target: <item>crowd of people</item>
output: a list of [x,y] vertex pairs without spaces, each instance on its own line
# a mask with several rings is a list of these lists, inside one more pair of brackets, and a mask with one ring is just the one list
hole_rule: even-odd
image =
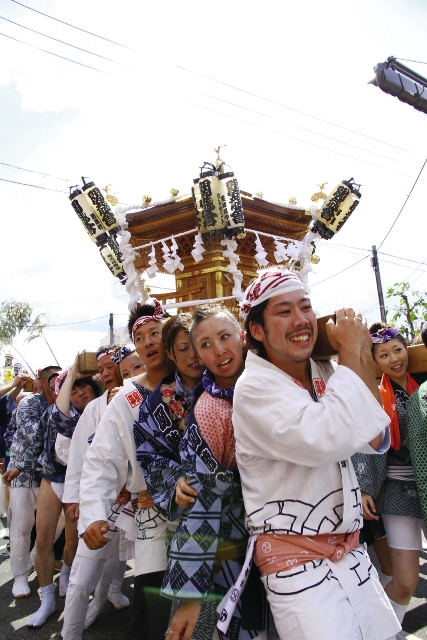
[[[31,596],[28,577],[35,566],[42,600],[26,625],[41,628],[55,610],[55,570],[61,560],[58,595],[65,599],[62,640],[81,640],[84,630],[93,624],[107,600],[118,610],[132,606],[126,640],[213,640],[273,640],[390,640],[401,637],[401,624],[418,579],[422,532],[427,515],[427,476],[424,461],[427,432],[427,388],[408,373],[408,354],[403,337],[394,329],[377,324],[368,330],[365,319],[353,308],[339,309],[326,325],[329,341],[338,354],[337,361],[314,361],[311,356],[317,337],[317,319],[299,277],[286,269],[265,270],[247,289],[242,305],[245,327],[224,307],[211,303],[169,318],[155,298],[136,306],[129,315],[130,345],[101,347],[97,352],[98,376],[80,373],[78,356],[69,368],[47,366],[40,371],[31,394],[21,391],[29,378],[20,376],[0,389],[0,419],[5,444],[3,482],[8,488],[8,519],[13,598]],[[135,559],[133,603],[121,592],[127,560]],[[381,566],[377,574],[366,551],[372,544]],[[384,373],[379,388],[374,363]]]

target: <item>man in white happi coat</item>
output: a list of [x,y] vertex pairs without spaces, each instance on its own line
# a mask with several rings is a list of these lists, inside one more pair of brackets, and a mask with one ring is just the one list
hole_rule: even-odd
[[250,533],[256,536],[255,554],[280,639],[303,638],[307,640],[383,640],[394,638],[400,627],[391,605],[378,580],[377,574],[359,541],[359,530],[363,525],[360,490],[350,458],[356,451],[376,455],[389,447],[388,418],[381,406],[372,360],[370,337],[363,317],[350,308],[340,309],[327,325],[329,340],[340,356],[336,371],[330,362],[316,362],[310,358],[317,336],[317,320],[300,279],[289,270],[266,270],[247,290],[242,306],[250,348],[244,372],[236,384],[233,413],[237,457]]
[[[116,509],[111,509],[115,497],[110,504],[108,516],[111,526],[111,544],[99,550],[90,551],[80,538],[71,571],[64,612],[64,622],[62,633],[63,640],[80,640],[84,629],[91,625],[108,599],[117,610],[129,607],[129,599],[120,592],[126,567],[126,559],[120,560],[120,532],[114,525],[114,521],[117,517]],[[70,505],[67,513],[77,520],[79,516],[80,492],[80,483],[85,455],[109,403],[116,393],[119,382],[114,364],[111,359],[115,351],[114,347],[108,346],[97,350],[97,362],[101,381],[106,389],[103,395],[88,404],[78,422],[73,434],[71,441],[63,436],[61,441],[68,440],[69,445],[63,502]],[[96,585],[95,596],[89,606],[89,597]],[[80,534],[85,533],[79,521],[78,528]]]
[[135,545],[135,578],[131,620],[127,640],[134,640],[145,637],[155,640],[163,636],[169,619],[170,601],[155,594],[160,588],[164,572],[167,566],[166,547],[166,535],[170,523],[155,509],[147,489],[140,465],[137,461],[133,425],[146,398],[167,373],[166,363],[167,359],[161,336],[161,324],[164,320],[163,311],[157,300],[138,306],[131,312],[128,327],[138,354],[146,367],[146,372],[129,382],[119,391],[103,416],[92,443],[85,456],[81,481],[80,522],[85,535],[84,540],[90,549],[99,549],[111,544],[109,530],[108,516],[111,502],[125,484],[128,491],[133,495],[138,494],[138,509],[135,515],[135,521],[138,530]]

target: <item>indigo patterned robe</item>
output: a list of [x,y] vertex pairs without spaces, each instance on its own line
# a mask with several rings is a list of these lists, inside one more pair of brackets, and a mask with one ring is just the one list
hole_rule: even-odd
[[[39,394],[35,394],[25,397],[20,403],[16,410],[15,416],[16,424],[16,428],[10,450],[10,458],[9,469],[14,468],[24,455],[25,452],[32,443],[35,432],[42,418],[43,414],[49,406],[47,401],[43,392]],[[38,487],[40,483],[39,475],[35,470],[23,471],[17,478],[12,481],[12,487],[29,488]]]
[[140,409],[139,416],[134,425],[134,434],[136,449],[136,457],[141,466],[149,493],[155,505],[171,522],[181,515],[182,510],[174,501],[175,488],[178,479],[184,475],[181,465],[179,447],[182,435],[185,431],[188,414],[194,402],[202,391],[201,384],[190,390],[184,387],[178,373],[171,373],[163,379],[158,386],[148,397]]

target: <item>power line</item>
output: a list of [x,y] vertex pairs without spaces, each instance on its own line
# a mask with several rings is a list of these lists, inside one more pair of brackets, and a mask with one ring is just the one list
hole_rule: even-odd
[[396,60],[411,62],[419,64],[427,64],[427,62],[413,60],[401,58],[396,58]]
[[[212,82],[225,86],[254,97],[319,121],[338,128],[380,143],[406,152],[411,153],[410,151],[359,132],[318,117],[265,97],[259,95],[236,86],[216,79],[179,65],[172,65],[176,68],[191,74],[200,76]],[[15,0],[11,1],[48,18],[49,18],[98,38],[105,40],[114,44],[132,51],[138,53],[138,51],[132,48],[76,26],[34,9]],[[107,59],[118,64],[122,64],[113,60]]]
[[378,248],[379,250],[384,243],[394,226],[402,212],[412,193],[418,181],[425,166],[427,162],[427,158],[424,162],[422,167],[404,203],[401,209],[395,219],[386,235],[380,244]]
[[106,315],[98,318],[85,320],[73,322],[57,324],[50,324],[49,323],[48,328],[62,326],[66,326],[84,323],[96,321],[102,319],[108,318],[110,316]]
[[6,166],[15,169],[20,170],[25,172],[29,172],[49,177],[59,180],[68,182],[69,184],[70,180],[66,179],[55,176],[44,172],[39,172],[34,170],[26,169],[10,164],[2,162],[0,162],[0,165]]
[[[43,49],[34,45],[32,45],[23,41],[3,33],[0,33],[0,35],[20,43],[32,48],[46,53],[62,59],[70,62],[90,69],[106,75],[110,75],[108,73],[95,68],[89,65],[84,64],[60,55]],[[16,0],[11,0],[14,1]]]
[[17,1],[18,0],[13,0],[11,1],[25,8],[51,19],[83,32],[106,41],[126,49],[137,52],[136,50],[122,44],[99,35],[81,28],[59,19],[44,13]]
[[59,190],[45,187],[31,184],[24,183],[7,179],[1,178],[0,177],[0,181],[26,186],[27,186],[44,190],[47,190],[60,193],[64,193],[68,194],[68,192],[66,191]]
[[[369,153],[397,162],[401,163],[401,161],[367,149],[343,141],[314,131],[282,120],[277,120],[281,123],[313,134],[336,142]],[[273,120],[277,119],[274,117],[255,110],[209,94],[202,92],[197,92],[202,95],[239,108],[256,114],[269,119]]]
[[337,273],[334,274],[323,280],[313,284],[310,286],[312,287],[316,286],[339,275],[352,268],[367,258],[369,256],[365,256],[361,258],[361,259]]
[[99,54],[95,53],[72,44],[58,39],[20,24],[4,17],[0,15],[0,18],[8,22],[25,29],[42,36],[60,43],[78,50],[105,60],[124,67],[143,73],[142,70],[138,69]]
[[371,312],[375,310],[380,307],[379,306],[378,303],[376,303],[367,309],[361,312],[363,314]]
[[[0,16],[0,18],[18,26],[65,45],[98,57],[113,63],[136,71],[142,73],[142,70],[136,68],[129,65],[124,64],[112,59],[71,44],[30,28]],[[400,160],[386,156],[377,152],[359,147],[350,143],[344,142],[330,136],[324,135],[308,129],[285,121],[279,120],[282,123],[308,132],[334,141],[338,143],[342,144],[385,158],[395,162],[401,162]],[[47,53],[64,59],[71,62],[91,69],[104,74],[109,75],[108,73],[76,61],[43,49],[34,46],[17,39],[5,35],[7,34],[0,34],[15,40],[21,43]],[[297,138],[293,138],[292,136],[287,136],[287,137],[308,145],[317,147],[342,156],[373,166],[385,170],[385,167],[371,163],[331,150]],[[273,117],[242,106],[216,97],[209,94],[205,94],[202,92],[198,92],[212,99],[217,99],[228,104],[230,104],[237,107],[257,114],[270,119],[274,119]],[[383,144],[388,144],[374,138],[369,137],[349,129],[347,130],[362,136],[367,137]],[[211,109],[211,110],[224,116],[231,117],[227,114],[222,113]],[[259,126],[247,121],[240,120],[245,123],[254,126]],[[274,130],[269,130],[280,135],[286,135]],[[388,145],[395,148],[408,151],[394,145]],[[287,105],[279,105],[295,111],[296,110],[286,106]],[[323,121],[334,126],[339,126],[324,120]],[[298,112],[311,117],[316,117],[302,112]],[[232,87],[239,91],[245,91],[236,87]],[[215,82],[220,82],[207,77],[206,78]],[[201,108],[207,108],[196,104],[193,106],[198,106]],[[274,102],[273,101],[257,96],[270,102]],[[176,65],[179,68],[183,68]],[[231,84],[226,86],[232,86]],[[406,173],[401,175],[407,175]],[[187,71],[191,71],[186,69],[185,69]],[[341,128],[346,128],[342,127],[338,127]]]
[[200,105],[196,103],[188,102],[191,104],[198,107],[218,114],[232,119],[238,120],[244,123],[260,129],[266,130],[286,138],[293,140],[324,150],[359,162],[382,169],[385,169],[385,167],[341,153],[316,144],[305,141],[283,133],[276,130],[261,126],[256,124],[216,110],[205,106]]
[[415,263],[419,264],[421,263],[417,260],[416,260],[405,258],[382,252],[377,252],[380,253],[382,254],[380,255],[385,255],[391,257],[398,258],[396,259],[404,260]]
[[[66,304],[86,302],[92,302],[104,300],[108,300],[112,301],[121,298],[129,298],[129,294],[125,294],[120,296],[112,296],[95,299],[84,299],[71,301],[71,300],[62,301],[44,302],[30,302],[31,306],[43,307],[44,305],[57,304]],[[160,286],[155,286],[150,283],[150,289],[160,289],[165,292],[175,292],[176,289],[173,289]]]
[[336,127],[375,141],[388,146],[410,153],[410,151],[380,140],[345,127],[299,110],[288,106],[273,100],[235,86],[186,68],[179,65],[174,65],[175,67],[195,75],[199,75],[204,78],[216,83],[226,86],[235,90],[260,99],[303,115]]
[[[356,247],[347,247],[346,245],[328,244],[322,244],[320,248],[325,248],[334,249],[344,251],[348,253],[352,253],[354,255],[360,255],[348,250],[350,248],[368,252],[370,253],[370,250]],[[383,252],[376,252],[384,256],[393,257],[393,258],[410,262],[417,264],[420,264],[420,261],[406,258],[405,257],[397,256]],[[405,265],[397,263],[384,259],[382,259],[382,262],[395,265],[404,267],[411,268],[410,265]]]

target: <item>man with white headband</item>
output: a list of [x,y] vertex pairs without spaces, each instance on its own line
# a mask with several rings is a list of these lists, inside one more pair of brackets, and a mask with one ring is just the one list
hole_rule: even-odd
[[[112,535],[112,544],[103,549],[92,551],[80,539],[71,571],[64,612],[64,622],[62,633],[63,640],[81,640],[83,630],[92,624],[108,599],[115,608],[120,610],[129,607],[129,599],[121,593],[121,589],[128,557],[120,558],[120,532],[114,525],[114,520],[118,517],[118,504],[112,504],[109,515]],[[106,389],[103,395],[89,403],[78,422],[71,439],[62,436],[60,442],[68,441],[67,466],[63,501],[70,505],[66,514],[75,520],[79,518],[80,486],[84,457],[107,407],[120,383],[113,358],[117,347],[109,345],[99,348],[96,354],[97,363],[101,381]],[[95,596],[89,606],[89,597],[96,585]],[[61,445],[62,454],[67,445]],[[79,534],[84,531],[79,526]]]
[[167,373],[167,358],[161,335],[161,330],[165,317],[161,304],[154,298],[141,305],[137,305],[130,314],[128,328],[138,354],[146,367],[146,372],[127,383],[117,394],[105,413],[84,459],[80,488],[80,517],[85,543],[89,549],[100,549],[110,546],[112,537],[109,530],[108,513],[110,503],[125,484],[138,506],[135,516],[137,538],[135,542],[135,576],[131,620],[127,640],[137,640],[148,637],[152,640],[161,640],[167,627],[171,601],[158,595],[167,563],[165,538],[169,524],[165,517],[156,510],[148,493],[140,466],[137,461],[133,426],[145,400]]
[[375,571],[359,541],[359,530],[363,524],[360,491],[350,458],[355,452],[382,453],[389,445],[388,418],[381,406],[370,349],[371,342],[364,318],[351,308],[339,309],[327,325],[328,338],[339,355],[339,364],[335,371],[331,362],[316,362],[310,357],[317,338],[317,321],[304,287],[296,274],[287,270],[275,269],[263,272],[247,290],[242,305],[250,349],[244,372],[236,384],[233,415],[237,457],[250,533],[256,537],[254,559],[259,568],[280,638],[371,640],[393,639],[400,627]]

